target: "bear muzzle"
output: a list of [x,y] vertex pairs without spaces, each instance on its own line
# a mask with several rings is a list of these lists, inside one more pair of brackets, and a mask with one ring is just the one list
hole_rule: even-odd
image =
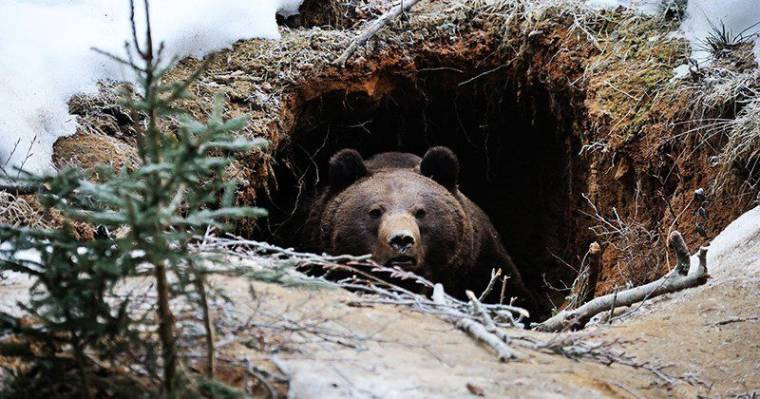
[[407,230],[401,230],[399,231],[394,231],[391,235],[388,242],[392,249],[397,252],[402,254],[408,251],[414,247],[415,243],[415,239],[412,232]]
[[385,216],[378,230],[378,244],[373,255],[376,261],[391,267],[398,266],[404,269],[413,269],[422,263],[422,254],[420,242],[420,233],[419,228],[413,216],[408,213],[393,213]]

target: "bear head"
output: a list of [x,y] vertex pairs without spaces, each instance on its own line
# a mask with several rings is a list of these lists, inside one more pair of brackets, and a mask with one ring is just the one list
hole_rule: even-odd
[[457,184],[459,169],[458,159],[447,147],[433,147],[421,158],[413,156],[418,161],[389,152],[365,162],[357,151],[348,148],[335,154],[329,162],[329,186],[324,210],[321,214],[320,231],[322,244],[332,253],[371,254],[374,260],[387,266],[397,266],[431,278],[436,276],[436,269],[447,268],[446,273],[450,273],[452,266],[467,264],[472,252],[472,226],[464,208]]

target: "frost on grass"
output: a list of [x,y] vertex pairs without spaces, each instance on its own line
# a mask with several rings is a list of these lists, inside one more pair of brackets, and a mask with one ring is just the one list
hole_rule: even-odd
[[593,8],[604,9],[614,9],[621,7],[629,9],[642,14],[651,16],[656,15],[663,9],[663,0],[588,0],[588,4]]
[[748,0],[688,0],[686,15],[681,28],[686,39],[690,41],[692,49],[692,58],[701,63],[709,63],[714,59],[715,45],[714,40],[722,41],[724,45],[735,45],[744,42],[754,42],[754,52],[756,60],[760,61],[760,11],[760,7],[756,1]]
[[[75,117],[69,114],[68,101],[75,93],[95,93],[99,81],[109,80],[120,81],[133,79],[130,72],[114,62],[92,51],[92,46],[119,55],[124,54],[124,42],[130,38],[128,0],[83,0],[59,2],[51,1],[3,0],[0,6],[0,88],[0,165],[21,167],[32,172],[45,172],[51,169],[52,146],[59,137],[74,134],[76,127]],[[194,0],[191,5],[181,0],[152,0],[151,13],[154,38],[165,42],[167,51],[165,58],[192,56],[199,57],[231,45],[237,40],[253,38],[279,38],[275,14],[290,15],[296,13],[302,0]]]
[[[745,181],[742,190],[749,188],[749,192],[741,192],[750,195],[757,190],[760,174],[760,126],[758,119],[760,115],[760,69],[756,68],[760,61],[760,9],[756,1],[740,0],[711,1],[707,0],[689,0],[680,31],[691,47],[690,65],[681,65],[675,69],[675,77],[681,80],[680,85],[693,91],[692,108],[699,111],[696,116],[705,126],[692,130],[707,138],[718,136],[725,140],[713,162],[722,169],[714,184],[716,188],[723,189],[726,181],[734,175],[742,177]],[[714,121],[706,120],[712,115],[718,115]],[[690,88],[689,79],[698,83]]]

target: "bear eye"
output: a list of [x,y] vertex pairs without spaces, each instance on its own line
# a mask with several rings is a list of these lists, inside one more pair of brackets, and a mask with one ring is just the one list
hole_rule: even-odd
[[415,211],[414,216],[419,219],[421,219],[425,217],[426,213],[427,212],[423,209],[419,209]]
[[382,215],[382,210],[378,208],[374,208],[369,211],[369,216],[373,219],[377,219],[381,217]]

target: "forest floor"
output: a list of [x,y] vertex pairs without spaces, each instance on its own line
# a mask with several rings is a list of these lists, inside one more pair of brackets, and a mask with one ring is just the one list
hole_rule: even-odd
[[[373,296],[362,296],[339,289],[306,289],[253,281],[244,277],[216,276],[211,284],[222,289],[229,300],[215,304],[220,375],[233,384],[250,385],[240,364],[246,364],[271,381],[272,388],[292,398],[350,397],[354,398],[459,397],[524,398],[578,397],[595,398],[735,398],[752,398],[760,394],[760,290],[760,206],[740,217],[713,241],[715,250],[707,253],[710,278],[705,285],[650,300],[609,324],[600,322],[581,331],[556,334],[513,329],[507,331],[513,340],[562,340],[600,346],[600,353],[614,353],[621,362],[576,358],[517,347],[525,356],[517,361],[501,362],[489,348],[477,344],[473,339],[450,323],[407,307],[376,303]],[[26,295],[30,281],[10,278],[0,284],[0,309],[11,312]],[[143,280],[133,280],[126,289],[150,295],[152,287]],[[188,355],[191,364],[197,355],[191,350]]]

